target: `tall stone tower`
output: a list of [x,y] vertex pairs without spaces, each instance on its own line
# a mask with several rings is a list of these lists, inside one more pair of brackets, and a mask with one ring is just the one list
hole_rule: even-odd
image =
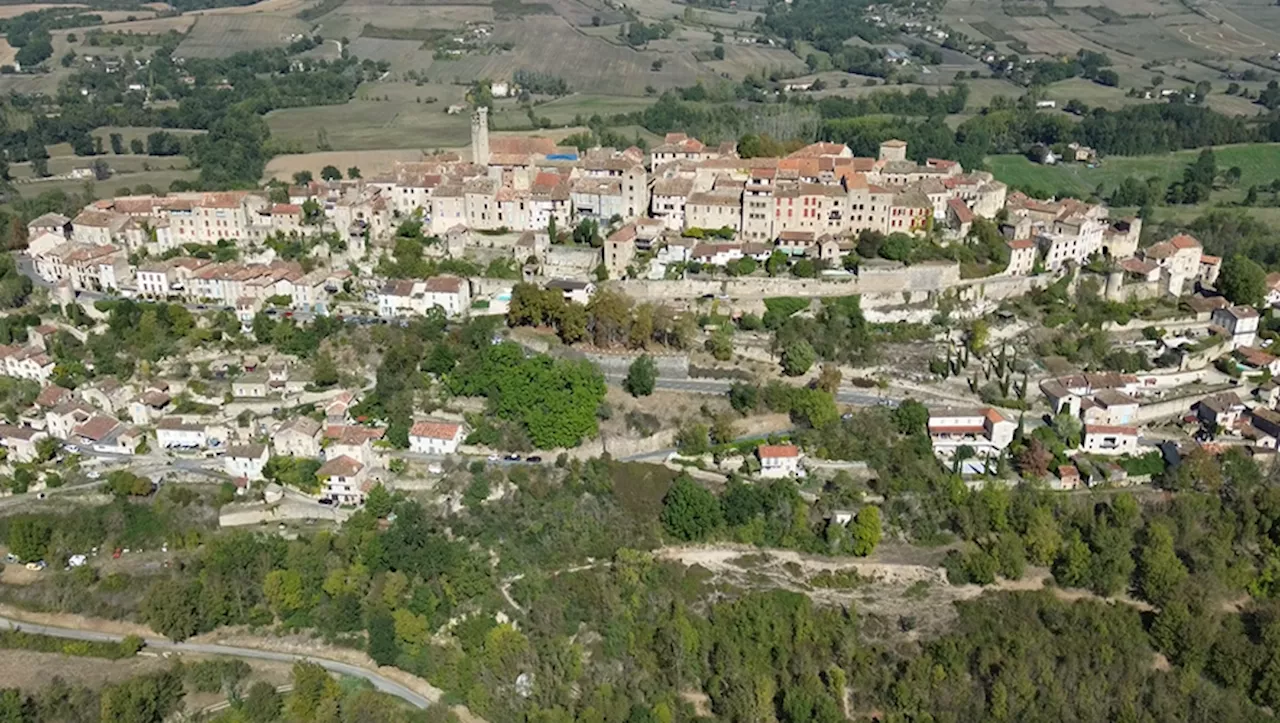
[[471,119],[471,147],[474,164],[487,166],[490,158],[489,143],[489,134],[487,116],[488,108],[480,105],[474,112]]

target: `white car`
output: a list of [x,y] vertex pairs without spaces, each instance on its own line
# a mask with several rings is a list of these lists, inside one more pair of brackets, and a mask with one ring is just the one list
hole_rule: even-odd
[[492,454],[487,457],[488,461],[493,462],[499,461],[501,459],[499,455],[495,454]]
[[96,471],[91,471],[87,474],[88,478],[92,480],[96,480],[100,478],[100,473]]

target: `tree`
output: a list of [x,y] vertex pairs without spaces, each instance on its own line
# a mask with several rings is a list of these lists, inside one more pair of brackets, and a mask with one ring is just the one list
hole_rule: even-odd
[[370,489],[366,497],[365,508],[370,514],[379,519],[387,517],[392,511],[394,502],[391,493],[381,484],[377,484]]
[[313,175],[311,171],[307,170],[303,170],[294,173],[292,177],[295,186],[304,186],[311,183],[313,179]]
[[322,169],[320,173],[321,178],[326,181],[334,181],[341,180],[342,174],[340,170],[335,166],[331,165],[325,165]]
[[358,166],[352,166],[347,169],[347,178],[353,180],[362,178],[361,171]]
[[113,154],[119,155],[124,153],[124,144],[122,135],[118,133],[109,133],[109,139],[110,145]]
[[326,352],[322,352],[316,356],[313,366],[313,382],[315,386],[322,389],[337,385],[339,381],[339,371],[335,362],[330,354]]
[[759,402],[759,388],[754,384],[739,382],[733,382],[728,392],[729,401],[734,409],[744,416],[757,407]]
[[597,248],[603,245],[603,239],[599,231],[599,226],[598,222],[592,219],[583,219],[573,230],[572,236],[574,244],[585,246],[589,246]]
[[178,579],[169,579],[157,582],[151,586],[143,602],[142,610],[145,621],[155,630],[175,641],[184,640],[200,630],[201,624],[198,583],[188,584]]
[[803,339],[796,339],[783,349],[781,361],[784,373],[789,376],[799,376],[808,372],[816,358],[816,354],[809,342]]
[[18,557],[20,561],[32,561],[44,559],[52,538],[53,530],[51,525],[43,519],[23,517],[15,520],[10,524],[8,536],[8,545],[10,553]]
[[868,505],[859,510],[849,530],[852,554],[859,556],[866,556],[872,553],[881,539],[881,517],[878,507]]
[[818,378],[815,381],[816,388],[831,394],[838,392],[842,379],[842,374],[838,366],[824,363],[821,366]]
[[1166,604],[1188,576],[1187,570],[1175,552],[1172,532],[1164,523],[1153,522],[1147,525],[1144,542],[1139,553],[1138,576],[1138,588],[1143,597],[1153,603],[1162,606]]
[[928,408],[919,401],[909,398],[904,400],[894,409],[892,414],[899,433],[904,435],[921,434],[926,433],[929,414]]
[[145,149],[144,142],[139,138],[135,138],[130,140],[129,144],[130,152],[135,155],[141,155],[145,153]]
[[686,541],[699,541],[707,539],[722,522],[722,515],[719,502],[711,492],[695,482],[686,475],[682,475],[675,480],[663,501],[661,520],[667,532],[678,539]]
[[711,353],[714,358],[720,361],[727,361],[733,357],[733,334],[731,329],[727,326],[723,326],[714,331],[708,339],[705,345],[707,350]]
[[271,683],[264,681],[258,681],[250,687],[241,707],[240,712],[247,723],[272,723],[279,718],[283,703],[283,699]]
[[368,618],[368,640],[367,651],[372,659],[379,665],[390,665],[394,664],[398,655],[394,617],[385,611],[379,611]]
[[623,388],[634,397],[648,396],[653,393],[658,375],[656,365],[652,357],[645,353],[632,362],[627,375],[623,383]]
[[1222,266],[1217,283],[1218,289],[1231,303],[1256,306],[1261,304],[1266,294],[1266,272],[1258,263],[1240,253],[1228,257]]
[[138,677],[104,688],[101,694],[100,713],[102,721],[118,721],[122,723],[162,723],[177,707],[185,693],[181,676],[174,669],[155,674]]

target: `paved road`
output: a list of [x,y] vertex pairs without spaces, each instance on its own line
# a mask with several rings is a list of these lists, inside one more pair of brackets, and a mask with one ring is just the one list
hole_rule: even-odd
[[[303,661],[315,663],[329,671],[369,681],[376,689],[401,699],[419,708],[425,708],[438,701],[438,695],[433,699],[415,692],[404,686],[371,670],[342,662],[309,656],[282,653],[214,644],[176,643],[167,640],[146,638],[146,646],[157,651],[166,651],[220,655],[256,660],[263,660],[289,663]],[[117,642],[123,639],[122,635],[34,624],[0,617],[0,626],[32,633],[67,639],[103,642]]]
[[[658,378],[655,387],[661,390],[688,392],[711,395],[726,395],[734,381],[730,380],[696,378],[686,379],[670,379]],[[859,406],[873,406],[886,403],[895,404],[900,400],[886,395],[871,393],[851,387],[843,387],[836,393],[835,398],[838,403]],[[626,375],[605,375],[606,382],[613,385],[621,385]]]

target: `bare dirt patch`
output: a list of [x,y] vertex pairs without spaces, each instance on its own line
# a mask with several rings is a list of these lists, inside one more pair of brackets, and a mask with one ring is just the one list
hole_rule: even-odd
[[[1050,576],[1047,570],[1032,567],[1021,580],[1000,580],[989,586],[948,584],[945,571],[934,562],[922,561],[937,556],[937,550],[920,553],[921,562],[895,562],[891,559],[904,557],[900,550],[883,557],[879,553],[868,558],[840,557],[815,557],[788,550],[761,549],[743,545],[720,545],[700,547],[669,547],[656,551],[657,558],[705,568],[718,582],[749,590],[783,589],[807,595],[818,604],[856,608],[861,613],[878,619],[879,624],[868,630],[868,635],[904,636],[912,641],[943,630],[955,616],[954,603],[979,597],[987,592],[1042,591]],[[1052,587],[1052,594],[1066,602],[1087,599],[1129,605],[1145,612],[1153,609],[1151,605],[1128,596],[1100,597],[1088,591]]]
[[306,0],[265,0],[251,5],[222,7],[203,11],[198,11],[191,14],[225,15],[238,15],[263,13],[292,14],[311,4]]
[[413,149],[389,149],[368,151],[335,151],[275,156],[267,165],[265,174],[269,179],[289,180],[296,171],[310,171],[318,177],[320,170],[327,165],[332,165],[338,168],[345,174],[347,169],[354,166],[359,168],[365,177],[392,170],[396,162],[410,162],[422,159],[421,151]]
[[156,672],[169,666],[169,662],[160,657],[142,656],[119,660],[111,660],[23,650],[4,650],[0,658],[0,678],[6,687],[18,688],[30,691],[45,687],[53,676],[92,688],[97,688],[139,675]]
[[24,566],[16,564],[6,564],[2,573],[0,573],[0,582],[7,585],[24,586],[32,584],[39,580],[43,572],[27,570]]
[[143,34],[163,34],[172,30],[185,34],[196,21],[196,15],[179,15],[162,18],[155,18],[119,23],[114,23],[104,29],[116,32],[129,32]]

